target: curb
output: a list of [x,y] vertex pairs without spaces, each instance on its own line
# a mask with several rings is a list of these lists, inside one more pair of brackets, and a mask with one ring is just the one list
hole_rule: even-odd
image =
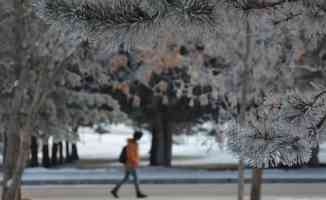
[[[116,179],[116,180],[101,179],[93,180],[82,179],[78,180],[23,180],[23,185],[29,186],[40,185],[104,185],[115,184],[120,180]],[[142,184],[180,184],[231,184],[238,183],[238,179],[232,178],[223,178],[221,179],[153,179],[149,180],[144,179],[139,182]],[[292,184],[294,183],[299,184],[326,183],[326,179],[308,179],[298,178],[296,179],[268,178],[263,179],[263,183],[276,184],[282,183],[287,184]],[[245,183],[250,183],[252,179],[245,179]]]

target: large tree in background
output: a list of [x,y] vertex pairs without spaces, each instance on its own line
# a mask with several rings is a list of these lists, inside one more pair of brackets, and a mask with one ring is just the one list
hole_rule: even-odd
[[[84,40],[71,56],[66,59],[62,64],[64,67],[61,78],[56,82],[54,91],[48,97],[46,103],[42,106],[37,119],[37,132],[40,138],[44,138],[45,144],[51,137],[52,141],[52,154],[51,163],[46,164],[46,167],[53,166],[61,162],[62,158],[63,150],[61,142],[65,140],[68,144],[66,147],[66,156],[69,161],[74,161],[78,160],[77,146],[76,143],[78,140],[78,128],[81,126],[93,126],[99,122],[114,123],[124,121],[128,118],[120,111],[119,104],[106,93],[101,92],[101,88],[106,87],[110,84],[111,79],[107,72],[107,67],[101,65],[96,61],[94,57],[96,49],[91,47],[88,41]],[[70,141],[73,144],[69,145]]]
[[82,126],[93,126],[99,123],[120,123],[128,120],[126,115],[120,111],[120,107],[117,101],[114,100],[109,94],[104,92],[102,89],[108,87],[112,81],[110,74],[108,72],[108,66],[102,66],[95,58],[97,49],[91,47],[89,42],[86,39],[82,44],[82,48],[78,49],[74,54],[74,56],[65,63],[66,69],[63,80],[62,78],[63,85],[57,89],[58,102],[56,104],[56,108],[60,109],[65,117],[58,117],[58,124],[65,124],[71,128],[71,130],[76,137],[72,141],[74,142],[72,148],[72,159],[76,160],[78,157],[77,153],[76,138],[78,138],[78,128]]
[[212,93],[212,89],[210,85],[193,82],[188,74],[188,65],[197,59],[202,56],[203,58],[201,63],[195,63],[206,68],[218,68],[217,63],[208,62],[215,59],[208,56],[202,55],[204,47],[199,44],[189,44],[179,47],[175,42],[167,41],[154,49],[139,49],[129,53],[123,51],[112,55],[108,57],[106,64],[111,66],[112,70],[112,75],[117,79],[126,81],[115,83],[109,91],[114,98],[118,99],[122,108],[135,122],[148,128],[152,133],[152,143],[150,161],[151,165],[159,165],[170,166],[172,159],[172,140],[173,134],[181,134],[186,132],[183,128],[187,130],[199,123],[209,120],[218,118],[218,110],[219,106],[217,102],[213,100]]

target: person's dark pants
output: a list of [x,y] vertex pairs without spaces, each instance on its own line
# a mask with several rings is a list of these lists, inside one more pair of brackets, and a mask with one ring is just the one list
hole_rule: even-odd
[[123,179],[115,186],[114,190],[118,191],[119,189],[124,183],[128,181],[130,174],[133,178],[133,182],[135,187],[136,192],[139,193],[140,193],[139,183],[137,174],[137,170],[133,168],[126,166],[125,167],[125,175]]

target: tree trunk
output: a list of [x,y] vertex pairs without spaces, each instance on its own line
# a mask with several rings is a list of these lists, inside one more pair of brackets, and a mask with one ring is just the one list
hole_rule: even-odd
[[37,167],[39,165],[38,160],[38,141],[36,136],[32,136],[31,139],[31,157],[30,166],[33,167]]
[[18,159],[19,155],[19,146],[20,140],[19,133],[11,133],[6,136],[6,143],[4,153],[5,151],[4,160],[4,177],[3,188],[2,199],[5,200],[10,200],[14,199],[15,200],[19,200],[19,197],[16,197],[16,189],[18,188],[12,188],[11,183],[13,179],[12,178],[14,174],[14,170],[17,166],[15,161]]
[[157,151],[158,151],[158,133],[157,133],[155,125],[153,123],[152,128],[152,137],[150,153],[150,166],[157,166],[159,162],[158,161],[158,157],[159,155]]
[[58,144],[59,152],[59,164],[63,164],[64,162],[63,147],[63,142],[59,142]]
[[[243,68],[241,71],[241,96],[239,102],[241,106],[240,109],[239,117],[239,121],[240,127],[244,127],[246,124],[246,109],[248,102],[248,93],[250,88],[249,87],[250,76],[251,68],[250,70],[251,60],[251,46],[252,41],[251,30],[249,20],[247,15],[246,24],[246,47],[244,56],[243,61]],[[239,169],[239,173],[238,194],[238,200],[243,200],[244,192],[244,177],[243,166],[244,164],[242,156],[240,154]]]
[[78,149],[77,150],[77,145],[78,144],[74,143],[72,145],[72,152],[71,157],[72,161],[76,161],[79,160]]
[[55,143],[55,141],[52,145],[52,149],[51,164],[52,166],[56,166],[58,163],[58,143]]
[[151,150],[150,165],[153,166],[163,166],[164,164],[164,138],[163,127],[160,116],[157,115],[155,121],[153,122],[152,129],[153,130],[152,137],[152,143]]
[[66,140],[65,145],[66,158],[65,161],[67,163],[71,163],[72,161],[71,157],[70,144],[68,140],[67,142]]
[[16,195],[15,200],[22,200],[21,187],[21,183],[19,183],[19,185],[17,187],[16,191]]
[[251,200],[260,200],[261,198],[261,193],[262,179],[263,169],[259,168],[254,168],[252,172],[252,181],[251,196]]
[[308,166],[311,167],[318,167],[320,166],[319,157],[318,158],[320,149],[319,144],[317,146],[312,148],[312,155],[308,163]]
[[169,130],[168,124],[167,120],[164,120],[161,114],[157,114],[155,120],[152,125],[152,141],[150,157],[150,165],[153,166],[164,166],[168,167],[171,166],[172,156],[172,134]]
[[3,153],[3,157],[2,161],[4,161],[1,163],[4,163],[6,159],[7,154],[8,142],[7,136],[5,132],[3,134],[4,140]]
[[7,143],[5,152],[6,152],[4,163],[4,172],[3,185],[2,200],[21,200],[21,178],[29,155],[30,145],[30,141],[31,143],[29,132],[27,131],[28,129],[19,128],[15,122],[11,122],[10,128],[6,131],[7,137]]
[[167,119],[164,119],[163,122],[163,129],[165,138],[164,143],[165,141],[164,148],[164,166],[169,167],[171,166],[172,162],[172,148],[173,138],[172,134],[170,130],[169,124]]
[[[72,143],[71,148],[71,157],[70,157],[72,162],[79,160],[78,150],[77,145],[76,143]],[[73,129],[73,133],[77,135],[78,133],[79,125],[77,122]]]
[[43,144],[42,149],[42,166],[46,168],[49,168],[50,166],[49,150],[49,145],[47,144]]
[[[5,132],[6,138],[5,153],[3,163],[4,168],[3,172],[2,195],[2,200],[21,200],[21,180],[28,157],[29,157],[31,137],[31,125],[32,113],[28,113],[27,115],[23,114],[22,109],[24,104],[26,87],[25,83],[29,76],[29,67],[25,65],[26,48],[24,46],[24,38],[26,34],[27,19],[26,14],[29,9],[28,5],[24,5],[25,1],[17,0],[8,1],[10,6],[6,8],[10,13],[11,17],[13,17],[13,21],[11,21],[11,26],[7,28],[9,34],[13,35],[12,50],[10,55],[13,59],[14,63],[12,67],[16,75],[15,79],[18,83],[18,85],[13,91],[13,97],[10,102],[10,114],[8,122]],[[0,27],[1,30],[4,27]]]
[[238,166],[239,175],[238,190],[238,200],[243,200],[244,192],[245,179],[244,174],[244,161],[242,157],[243,156],[240,156]]

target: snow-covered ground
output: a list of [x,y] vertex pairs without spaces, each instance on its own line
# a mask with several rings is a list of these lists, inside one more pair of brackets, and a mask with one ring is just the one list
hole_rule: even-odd
[[[133,129],[122,125],[112,126],[109,134],[100,135],[95,133],[93,129],[89,128],[84,128],[80,129],[80,141],[78,145],[80,156],[83,159],[117,159],[122,148],[126,144],[126,140],[130,137],[132,137]],[[219,145],[215,141],[213,137],[208,138],[202,135],[198,135],[194,136],[177,136],[173,138],[176,143],[173,147],[173,156],[176,158],[183,158],[184,162],[197,161],[208,163],[233,163],[237,162],[236,158],[226,151],[220,149]],[[144,135],[140,142],[140,151],[141,157],[147,158],[149,155],[151,140],[151,136],[148,132],[144,132]],[[178,159],[174,160],[178,163]]]
[[[173,147],[173,153],[174,159],[173,163],[177,163],[182,162],[188,164],[188,163],[205,164],[232,164],[237,162],[237,158],[234,156],[224,148],[219,146],[215,141],[215,137],[209,137],[199,134],[192,136],[178,136],[174,137],[174,141],[176,141]],[[92,128],[84,128],[80,129],[80,141],[78,145],[80,156],[83,159],[117,159],[122,148],[126,143],[127,138],[131,137],[134,131],[132,128],[122,125],[110,126],[110,133],[102,135],[96,134]],[[144,135],[140,142],[140,155],[145,158],[149,156],[150,145],[151,141],[151,136],[148,132],[144,132]],[[320,158],[321,162],[326,163],[326,143],[321,146]]]

